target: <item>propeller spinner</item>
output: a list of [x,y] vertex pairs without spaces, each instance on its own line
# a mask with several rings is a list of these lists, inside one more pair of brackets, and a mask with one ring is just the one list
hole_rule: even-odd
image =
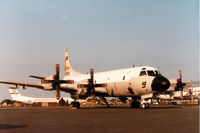
[[87,96],[92,96],[93,99],[95,99],[95,88],[98,87],[106,87],[106,84],[98,84],[94,83],[94,69],[90,69],[90,79],[88,79],[88,84],[78,84],[78,88],[87,88],[86,96],[89,97]]
[[56,90],[56,98],[59,99],[60,99],[60,93],[61,87],[60,89],[60,84],[66,83],[67,84],[73,84],[74,82],[74,80],[60,80],[60,65],[58,64],[56,64],[56,73],[57,74],[53,75],[53,80],[44,80],[51,83],[52,83],[52,88]]

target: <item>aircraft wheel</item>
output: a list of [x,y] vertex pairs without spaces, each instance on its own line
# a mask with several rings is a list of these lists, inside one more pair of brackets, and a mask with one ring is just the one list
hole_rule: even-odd
[[80,103],[78,102],[76,102],[76,106],[79,110],[80,107]]
[[72,102],[71,105],[71,107],[76,107],[78,110],[80,107],[80,103],[78,102]]
[[150,105],[148,104],[150,103],[146,103],[146,108],[148,109]]
[[148,103],[144,103],[140,106],[144,109],[148,109],[149,108],[149,104]]
[[146,104],[144,103],[140,106],[144,109],[146,108]]

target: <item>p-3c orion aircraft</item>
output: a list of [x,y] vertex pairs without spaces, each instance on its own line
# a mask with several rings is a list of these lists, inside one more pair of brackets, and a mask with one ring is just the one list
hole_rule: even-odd
[[84,99],[88,97],[92,97],[93,98],[98,97],[106,102],[107,105],[109,106],[105,98],[106,97],[117,97],[124,102],[126,101],[127,97],[132,97],[131,108],[137,108],[141,106],[143,108],[149,108],[149,104],[147,99],[152,98],[154,93],[161,93],[167,90],[170,86],[170,81],[161,74],[158,69],[148,66],[142,66],[116,70],[102,72],[94,73],[94,69],[90,69],[90,74],[82,74],[77,72],[72,69],[70,64],[68,52],[66,48],[65,53],[65,62],[64,64],[65,68],[64,79],[60,79],[60,68],[59,64],[56,64],[56,74],[49,77],[45,77],[30,75],[30,77],[36,78],[41,80],[40,84],[34,84],[15,82],[4,81],[0,81],[0,83],[17,85],[15,89],[19,88],[19,86],[23,86],[23,88],[32,87],[41,89],[49,91],[56,90],[56,97],[60,99],[60,91],[69,93],[74,100],[71,104],[72,107],[80,108],[80,104],[77,99]]

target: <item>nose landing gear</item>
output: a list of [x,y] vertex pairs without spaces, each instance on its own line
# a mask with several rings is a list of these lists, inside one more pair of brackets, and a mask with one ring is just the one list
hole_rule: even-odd
[[141,104],[141,108],[146,109],[148,109],[150,105],[150,103],[148,101],[142,100],[142,102],[138,102],[140,101],[134,99],[131,103],[131,108],[139,108]]
[[80,107],[80,103],[78,102],[73,101],[71,104],[71,108],[74,109],[72,108],[79,109]]
[[149,103],[142,103],[141,106],[143,109],[148,109],[149,107]]

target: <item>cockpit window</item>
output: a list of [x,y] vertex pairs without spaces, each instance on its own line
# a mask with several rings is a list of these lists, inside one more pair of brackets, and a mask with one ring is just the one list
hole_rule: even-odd
[[147,71],[149,77],[150,76],[154,76],[157,75],[153,72],[155,71],[150,70]]
[[140,73],[140,77],[141,76],[147,75],[146,72],[147,71],[141,71]]
[[156,75],[160,74],[158,72],[158,71],[155,71]]
[[161,73],[159,71],[155,70],[156,75],[160,75]]

